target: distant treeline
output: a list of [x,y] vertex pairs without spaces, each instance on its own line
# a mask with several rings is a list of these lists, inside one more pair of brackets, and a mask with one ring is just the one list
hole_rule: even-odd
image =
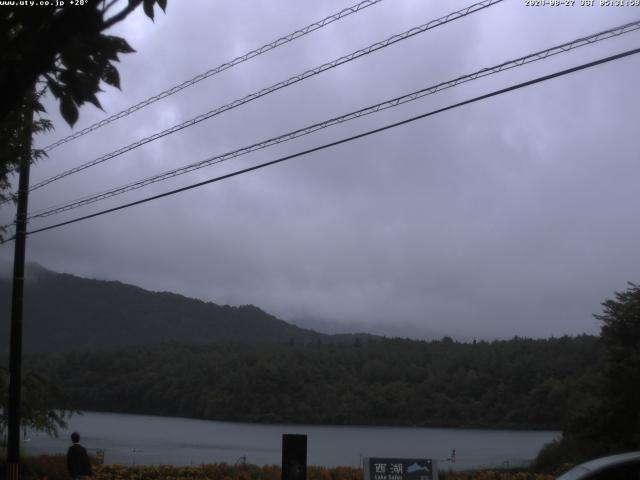
[[64,390],[75,407],[82,410],[178,416],[229,421],[504,428],[560,429],[574,402],[590,395],[604,354],[596,336],[580,336],[540,340],[514,338],[508,341],[457,343],[448,338],[430,342],[395,339],[368,342],[357,339],[350,345],[289,343],[276,345],[219,344],[206,346],[172,344],[129,348],[115,352],[35,355],[27,359],[28,366],[54,382]]

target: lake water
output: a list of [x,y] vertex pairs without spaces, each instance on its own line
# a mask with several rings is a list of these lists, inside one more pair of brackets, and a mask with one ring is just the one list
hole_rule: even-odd
[[[310,465],[333,466],[360,466],[361,457],[415,457],[437,459],[440,470],[523,465],[532,460],[543,445],[556,437],[559,432],[387,427],[357,427],[302,425],[269,425],[223,422],[178,418],[86,412],[72,417],[67,430],[60,432],[60,437],[56,439],[33,433],[23,445],[24,451],[35,454],[44,453],[62,454],[69,447],[69,432],[78,431],[81,435],[81,443],[90,451],[105,450],[105,463],[197,465],[204,463],[226,462],[232,464],[246,456],[246,462],[259,465],[280,464],[282,433],[300,433],[308,435],[308,461]],[[456,463],[447,461],[455,447]]]

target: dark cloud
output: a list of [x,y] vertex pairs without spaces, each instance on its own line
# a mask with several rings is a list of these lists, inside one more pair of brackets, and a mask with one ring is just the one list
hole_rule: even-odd
[[[640,103],[634,84],[640,65],[635,57],[466,107],[294,161],[152,203],[29,238],[29,257],[53,269],[135,283],[151,289],[170,290],[222,303],[254,303],[284,318],[311,317],[398,327],[398,333],[420,331],[464,337],[544,336],[598,331],[591,314],[599,310],[599,302],[638,277],[637,185],[640,171],[636,114]],[[32,210],[105,189],[204,158],[588,34],[635,19],[637,8],[525,7],[523,1],[513,0],[411,39],[241,107],[33,193]],[[464,6],[465,2],[388,1],[237,67],[55,151],[34,169],[34,182],[341,55]],[[347,5],[343,2],[240,2],[228,3],[170,2],[168,12],[152,24],[140,13],[117,29],[139,51],[122,61],[123,92],[110,90],[100,97],[109,114]],[[481,80],[394,109],[105,202],[107,206],[187,184],[389,123],[537,76],[636,46],[640,34],[635,33]],[[87,108],[80,113],[83,126],[102,118],[100,112]],[[43,143],[70,132],[53,112],[58,131]],[[102,208],[101,204],[54,219],[63,219]]]

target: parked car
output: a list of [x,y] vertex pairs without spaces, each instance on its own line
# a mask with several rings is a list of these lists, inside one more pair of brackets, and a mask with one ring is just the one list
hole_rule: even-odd
[[557,480],[640,480],[640,451],[602,457],[586,462],[575,467],[557,478]]

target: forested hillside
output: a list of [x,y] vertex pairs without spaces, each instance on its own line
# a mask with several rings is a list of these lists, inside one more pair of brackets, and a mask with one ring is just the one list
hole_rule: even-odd
[[[25,288],[24,347],[26,351],[43,352],[78,350],[104,350],[142,344],[156,344],[172,341],[201,344],[221,341],[254,342],[313,341],[327,336],[289,324],[254,306],[223,306],[166,292],[153,292],[119,282],[85,279],[73,275],[56,273],[32,264],[28,267],[27,284]],[[8,277],[0,278],[0,314],[9,319],[11,283]],[[8,351],[9,321],[0,324],[0,353]]]
[[509,341],[482,342],[463,344],[450,341],[422,342],[397,339],[344,345],[314,343],[307,345],[294,344],[268,345],[224,344],[205,346],[168,345],[132,348],[112,353],[79,353],[29,357],[28,364],[60,385],[79,409],[258,422],[288,422],[354,424],[532,428],[559,428],[573,403],[590,392],[603,354],[595,336],[541,340],[514,339]]
[[[357,335],[330,336],[295,327],[253,306],[235,307],[221,306],[169,293],[157,293],[117,282],[89,280],[32,266],[28,278],[24,332],[26,352],[39,352],[26,357],[27,367],[61,389],[77,409],[167,415],[223,420],[266,422],[531,428],[561,428],[572,405],[595,390],[603,350],[596,337],[586,336],[543,340],[515,339],[508,341],[457,343],[450,339],[426,342]],[[0,281],[0,310],[8,311],[10,289],[7,279]],[[0,351],[7,350],[7,323],[0,333]]]

